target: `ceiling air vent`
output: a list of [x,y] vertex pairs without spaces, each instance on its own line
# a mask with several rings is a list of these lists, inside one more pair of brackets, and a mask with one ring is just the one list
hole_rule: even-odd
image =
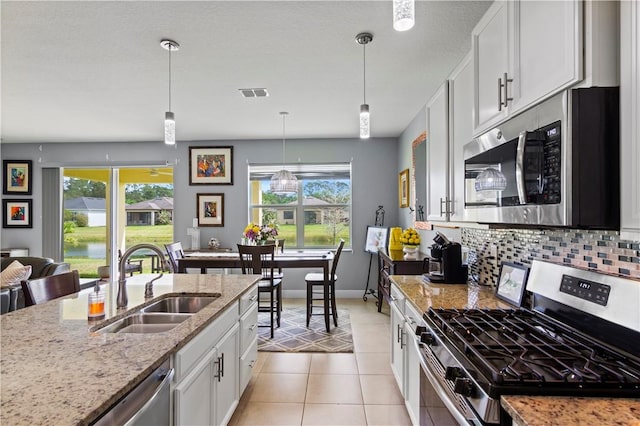
[[265,97],[269,96],[268,92],[266,88],[248,88],[246,89],[237,89],[241,92],[242,96],[246,98]]

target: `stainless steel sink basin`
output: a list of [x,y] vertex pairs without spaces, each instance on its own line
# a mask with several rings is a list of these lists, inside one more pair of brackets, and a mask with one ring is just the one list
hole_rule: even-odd
[[143,308],[141,312],[151,313],[155,312],[166,313],[187,313],[191,314],[196,313],[219,297],[219,295],[215,296],[174,296],[163,299]]
[[95,331],[101,333],[158,333],[170,330],[174,328],[182,322],[189,318],[191,314],[152,313],[151,313],[136,313],[120,319]]

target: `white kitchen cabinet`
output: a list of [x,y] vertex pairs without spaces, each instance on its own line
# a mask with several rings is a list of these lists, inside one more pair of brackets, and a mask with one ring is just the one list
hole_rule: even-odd
[[238,404],[240,395],[239,390],[239,325],[236,323],[218,343],[215,348],[216,356],[214,362],[218,370],[213,376],[214,387],[213,391],[215,404],[214,417],[214,425],[223,425],[228,423],[234,411]]
[[471,51],[453,71],[449,78],[449,94],[450,106],[449,111],[450,117],[449,122],[450,164],[448,205],[449,219],[453,221],[463,221],[465,181],[463,147],[472,140],[473,130],[472,112],[473,108],[473,99],[470,95],[473,91],[473,82],[474,72]]
[[640,117],[640,5],[635,1],[623,1],[620,5],[620,54],[620,93],[621,131],[620,135],[621,147],[621,209],[621,238],[640,241],[640,166],[640,121],[637,117]]
[[217,359],[215,351],[211,351],[206,355],[180,383],[176,386],[174,394],[175,414],[175,425],[208,425],[213,424],[215,406],[214,395],[214,375],[218,367],[213,363]]
[[392,285],[390,289],[390,300],[389,304],[390,308],[391,340],[391,349],[390,353],[391,363],[391,368],[401,393],[404,395],[404,340],[404,298],[400,292]]
[[427,221],[448,221],[449,165],[449,139],[448,118],[449,114],[448,93],[448,84],[445,80],[426,105],[427,157]]
[[494,3],[472,31],[472,45],[475,77],[473,123],[475,136],[507,118],[558,92],[582,79],[583,56],[582,45],[583,2],[579,0],[561,1],[499,0]]
[[421,315],[408,300],[405,304],[405,334],[404,361],[404,395],[405,405],[413,425],[424,424],[420,420],[420,385],[421,367],[420,360],[421,356],[418,347],[418,338],[415,331],[417,326],[425,325]]
[[474,60],[474,111],[473,118],[474,128],[478,131],[485,129],[506,117],[507,110],[503,105],[504,101],[503,96],[504,91],[502,87],[505,73],[508,73],[508,43],[509,19],[508,2],[504,0],[497,0],[491,6],[472,31],[472,48]]

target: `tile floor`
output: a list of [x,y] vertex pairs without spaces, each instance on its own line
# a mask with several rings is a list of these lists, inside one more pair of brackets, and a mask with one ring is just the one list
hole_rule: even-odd
[[[390,320],[388,306],[384,307],[382,313],[378,313],[374,298],[370,296],[366,303],[359,299],[339,299],[337,305],[349,309],[354,343],[354,353],[277,353],[259,352],[258,362],[251,380],[241,399],[238,407],[230,422],[230,426],[256,425],[411,425],[410,421],[397,385],[391,371],[389,355],[390,343]],[[302,299],[293,299],[282,302],[287,305],[305,303]]]

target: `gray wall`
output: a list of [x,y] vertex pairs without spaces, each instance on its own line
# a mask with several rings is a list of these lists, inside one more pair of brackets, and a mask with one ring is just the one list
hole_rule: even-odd
[[[167,147],[162,142],[116,143],[1,144],[0,153],[3,159],[33,160],[33,204],[34,224],[32,229],[2,229],[0,237],[2,247],[27,247],[34,256],[42,255],[42,168],[62,166],[87,167],[131,165],[138,163],[145,165],[170,163],[175,165],[174,180],[174,238],[189,248],[190,240],[187,231],[196,215],[196,193],[224,193],[224,228],[201,228],[201,245],[205,245],[210,237],[216,236],[225,247],[235,247],[248,220],[247,163],[277,163],[281,162],[282,140],[248,140],[244,141],[206,141],[180,142],[174,147]],[[397,140],[392,138],[377,139],[373,138],[368,140],[351,139],[303,140],[286,140],[286,161],[309,163],[352,161],[353,202],[352,235],[353,250],[343,252],[338,270],[340,276],[338,290],[340,296],[355,296],[363,294],[370,257],[364,251],[366,226],[373,224],[377,207],[382,204],[386,210],[385,225],[392,226],[398,223],[398,200],[397,185],[398,147]],[[188,166],[189,147],[233,146],[233,185],[189,185]],[[302,297],[304,293],[304,270],[291,270],[286,273],[285,295]],[[375,286],[376,272],[373,266],[370,286]]]
[[[426,130],[426,103],[425,106],[419,111],[400,136],[398,144],[398,173],[408,168],[410,169],[411,177],[413,172],[412,167],[412,143],[420,134]],[[405,229],[413,226],[415,218],[415,211],[412,215],[409,208],[399,208],[399,201],[396,199],[396,205],[399,211],[399,226]]]

